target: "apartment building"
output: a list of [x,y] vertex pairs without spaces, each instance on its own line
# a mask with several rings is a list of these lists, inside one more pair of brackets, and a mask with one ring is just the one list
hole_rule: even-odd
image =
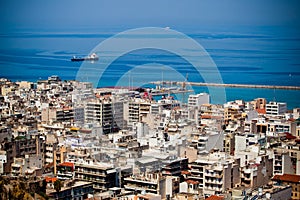
[[258,98],[254,99],[254,100],[250,102],[253,106],[253,107],[258,113],[262,114],[266,114],[266,105],[267,103],[265,98]]
[[287,110],[287,104],[283,102],[278,102],[272,101],[266,104],[266,114],[269,115],[283,115]]
[[290,185],[292,188],[292,199],[294,200],[298,200],[300,197],[300,175],[288,174],[283,174],[281,175],[275,175],[272,179],[276,184],[281,185]]
[[257,156],[256,159],[253,159],[247,162],[246,166],[241,167],[241,186],[254,189],[261,187],[264,185],[267,185],[273,176],[273,159],[266,155],[260,155],[262,156]]
[[40,176],[42,173],[42,169],[43,165],[42,156],[40,155],[25,155],[25,157],[23,158],[14,158],[14,162],[11,165],[11,175],[16,177],[21,176],[32,176],[30,177]]
[[163,162],[164,167],[163,165],[161,172],[162,170],[162,175],[167,176],[179,176],[181,175],[181,171],[187,170],[188,168],[188,158],[177,158],[179,159],[171,160]]
[[223,152],[217,152],[204,156],[200,156],[198,160],[195,161],[190,164],[190,174],[186,176],[186,180],[190,180],[197,181],[200,191],[206,196],[223,193],[229,189],[234,187],[241,182],[240,181],[239,164],[240,160],[229,157]]
[[105,97],[97,99],[88,101],[86,105],[84,110],[85,112],[85,122],[88,123],[95,123],[99,124],[102,129],[103,134],[106,134],[116,132],[124,127],[123,104],[123,102],[115,100],[109,97]]
[[189,94],[188,101],[188,107],[193,108],[200,108],[201,105],[205,104],[209,104],[210,102],[210,98],[209,94],[205,93],[198,93],[200,94],[190,95]]
[[293,167],[292,160],[290,156],[288,151],[283,149],[279,149],[278,148],[274,149],[274,159],[273,157],[274,162],[273,164],[274,168],[273,171],[274,175],[291,174],[295,174],[295,170]]
[[91,182],[85,181],[77,181],[71,180],[73,181],[68,181],[65,183],[63,185],[58,193],[53,189],[47,189],[47,194],[51,199],[68,200],[79,200],[88,199],[89,195],[93,195],[94,194],[93,185]]
[[41,137],[37,136],[29,136],[27,137],[16,137],[16,139],[15,140],[7,141],[2,144],[3,146],[3,150],[6,151],[6,155],[7,161],[4,165],[4,173],[10,173],[11,169],[11,165],[14,161],[14,158],[18,157],[19,158],[25,158],[25,155],[37,155],[35,154],[41,155],[41,154],[43,150],[42,146],[43,142]]
[[41,117],[42,121],[43,122],[47,123],[58,122],[64,122],[64,123],[68,122],[70,123],[74,121],[74,112],[73,108],[58,108],[49,107],[42,109]]
[[95,191],[101,192],[106,191],[110,188],[119,186],[120,181],[119,172],[114,168],[110,165],[107,165],[103,163],[97,163],[93,162],[91,163],[75,163],[75,179],[83,181],[88,181],[93,183],[93,187]]
[[57,178],[61,180],[70,180],[74,179],[74,175],[75,175],[74,173],[75,167],[74,163],[68,162],[64,162],[57,165]]
[[138,191],[140,194],[143,190],[147,193],[157,194],[161,195],[165,194],[165,186],[166,178],[160,174],[158,173],[140,173],[142,174],[133,175],[124,179],[124,186],[125,190],[130,191]]

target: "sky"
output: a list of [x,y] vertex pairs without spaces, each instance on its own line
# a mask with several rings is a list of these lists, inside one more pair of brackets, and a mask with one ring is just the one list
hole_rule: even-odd
[[194,0],[189,0],[185,1],[181,0],[153,0],[149,1],[139,0],[105,0],[47,0],[43,1],[37,0],[28,0],[24,1],[14,0],[0,0],[0,14],[1,32],[6,32],[10,30],[27,29],[31,29],[56,28],[60,29],[76,27],[88,27],[119,28],[117,27],[131,28],[147,26],[156,26],[163,27],[168,26],[173,28],[184,27],[197,27],[210,25],[219,26],[231,26],[235,25],[256,26],[285,26],[298,27],[300,24],[300,1],[296,0]]

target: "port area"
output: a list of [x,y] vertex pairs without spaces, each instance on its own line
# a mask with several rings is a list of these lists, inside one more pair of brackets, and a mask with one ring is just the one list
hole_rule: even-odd
[[151,95],[154,96],[160,96],[174,94],[181,94],[185,93],[194,92],[193,90],[189,90],[180,88],[162,88],[160,89],[156,89],[151,91]]
[[146,87],[147,88],[139,87],[129,87],[123,86],[121,87],[109,86],[107,87],[103,87],[97,88],[97,91],[100,91],[100,93],[103,93],[104,91],[109,92],[113,92],[111,91],[126,89],[129,91],[134,91],[136,95],[140,95],[140,94],[145,92],[152,96],[164,96],[174,94],[184,94],[194,92],[193,90],[185,89],[187,88],[177,87],[165,87],[157,86],[156,88],[152,88]]
[[216,83],[212,83],[194,82],[189,82],[171,81],[154,81],[156,82],[151,82],[151,84],[158,85],[163,85],[184,86],[188,85],[193,86],[199,86],[218,87],[222,87],[241,88],[257,88],[274,89],[293,90],[300,90],[300,86],[287,86],[269,85],[261,85],[243,84],[234,84]]

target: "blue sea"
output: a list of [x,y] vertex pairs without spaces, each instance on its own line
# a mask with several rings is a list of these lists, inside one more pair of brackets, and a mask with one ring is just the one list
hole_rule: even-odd
[[[300,86],[300,31],[282,27],[194,27],[192,28],[181,28],[175,29],[186,35],[202,45],[214,62],[224,83],[276,85],[283,85]],[[107,39],[126,29],[82,29],[68,30],[15,30],[10,33],[0,33],[0,76],[16,81],[26,80],[35,82],[56,74],[65,80],[74,80],[82,63],[69,61],[74,56],[85,56],[91,53],[96,46]],[[138,86],[145,85],[145,81],[166,80],[186,80],[200,82],[204,81],[202,77],[192,69],[191,64],[180,56],[169,52],[156,49],[140,49],[128,53],[121,56],[112,63],[102,75],[101,79],[95,86],[101,87],[106,86]],[[235,88],[225,88],[227,101],[238,99],[250,100],[260,97],[265,98],[269,101],[274,100],[288,103],[288,108],[300,107],[300,90],[294,90]],[[210,91],[205,87],[192,87],[196,93]],[[221,99],[213,99],[213,103],[225,103]],[[174,72],[180,72],[180,77],[174,76]],[[136,70],[131,70],[138,66],[143,66]],[[106,57],[100,56],[99,62]],[[85,81],[90,81],[88,76]]]

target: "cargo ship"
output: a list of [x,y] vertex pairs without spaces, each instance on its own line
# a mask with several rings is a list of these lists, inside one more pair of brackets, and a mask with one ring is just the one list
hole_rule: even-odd
[[94,53],[86,57],[79,57],[73,56],[73,58],[71,58],[72,63],[73,62],[80,61],[95,61],[99,60],[99,58],[96,53]]

